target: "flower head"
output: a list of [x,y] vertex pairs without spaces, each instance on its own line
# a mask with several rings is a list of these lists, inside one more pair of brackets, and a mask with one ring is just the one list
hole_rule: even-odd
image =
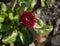
[[32,12],[28,12],[26,11],[22,13],[20,17],[20,22],[25,26],[33,26],[35,23],[35,16]]

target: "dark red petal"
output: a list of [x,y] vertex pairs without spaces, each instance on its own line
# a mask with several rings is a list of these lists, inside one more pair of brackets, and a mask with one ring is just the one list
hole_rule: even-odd
[[[24,12],[21,14],[21,18],[20,19],[23,25],[26,26],[33,26],[35,23],[35,17],[33,13],[31,12]],[[26,19],[26,18],[29,20],[28,22]]]

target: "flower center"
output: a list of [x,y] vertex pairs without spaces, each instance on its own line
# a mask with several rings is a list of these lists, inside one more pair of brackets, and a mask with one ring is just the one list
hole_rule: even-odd
[[28,16],[26,19],[26,21],[30,21],[30,17]]

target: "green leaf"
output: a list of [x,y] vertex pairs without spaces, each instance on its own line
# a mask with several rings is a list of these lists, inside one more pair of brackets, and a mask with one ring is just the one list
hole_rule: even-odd
[[3,3],[2,2],[1,7],[2,11],[7,11],[7,6]]
[[13,12],[10,12],[9,15],[9,19],[12,20],[14,19],[13,14]]
[[53,26],[44,25],[42,28],[40,28],[36,26],[37,28],[34,27],[34,28],[38,34],[48,34],[52,31],[53,27]]
[[0,22],[0,27],[1,29],[2,25]]
[[49,4],[54,2],[54,0],[45,0],[46,5],[50,5]]
[[46,34],[52,31],[53,27],[53,26],[48,25],[44,25],[42,29],[45,30]]
[[46,24],[44,24],[44,23],[40,18],[36,17],[36,21],[37,23],[35,24],[41,27]]
[[34,28],[42,28],[39,24],[35,23]]
[[22,4],[21,8],[19,10],[20,15],[24,10],[26,6],[25,4]]
[[19,20],[19,15],[15,15],[14,18],[14,19],[17,23]]
[[23,33],[21,32],[19,32],[20,38],[22,43],[24,43],[23,37]]
[[41,6],[44,7],[45,5],[45,0],[41,0]]
[[0,23],[4,22],[4,18],[0,16]]
[[32,11],[34,6],[36,2],[34,0],[30,0],[29,2],[29,0],[25,0],[25,6],[26,4],[24,11]]
[[30,0],[32,1],[31,6],[33,9],[36,3],[36,1],[34,0]]
[[39,34],[47,34],[52,31],[53,27],[48,25],[45,25],[41,19],[37,18],[36,19],[37,22],[34,26],[35,31]]
[[23,31],[19,33],[21,41],[24,46],[29,46],[29,45],[31,41],[31,37],[28,31],[22,30]]
[[0,16],[4,18],[8,16],[8,14],[7,13],[2,11]]
[[0,34],[0,40],[2,38],[2,34]]
[[15,30],[9,35],[4,37],[2,40],[3,43],[8,44],[13,42],[16,41],[17,34],[17,30]]
[[10,30],[11,29],[11,25],[7,24],[3,24],[3,26],[1,23],[0,28],[0,32],[5,32]]
[[34,30],[39,34],[43,34],[44,33],[43,29],[40,29],[44,26],[41,27],[37,22],[34,26]]

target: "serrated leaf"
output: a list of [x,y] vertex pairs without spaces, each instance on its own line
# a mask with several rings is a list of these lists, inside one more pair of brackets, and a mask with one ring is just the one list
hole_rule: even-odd
[[17,30],[15,30],[9,35],[4,37],[2,40],[3,43],[8,44],[13,42],[16,41],[17,34]]
[[52,31],[53,27],[51,26],[45,25],[41,19],[37,18],[36,19],[37,22],[34,26],[35,31],[39,34],[46,34]]
[[38,34],[48,34],[52,31],[53,27],[51,26],[45,25],[41,28],[37,27],[39,28],[34,28]]
[[7,11],[7,8],[6,4],[2,3],[1,7],[2,11]]
[[53,30],[53,26],[45,25],[44,24],[43,28],[47,34],[48,33],[51,32]]
[[41,27],[46,24],[44,24],[44,23],[40,18],[36,17],[36,21],[37,23],[35,24]]

